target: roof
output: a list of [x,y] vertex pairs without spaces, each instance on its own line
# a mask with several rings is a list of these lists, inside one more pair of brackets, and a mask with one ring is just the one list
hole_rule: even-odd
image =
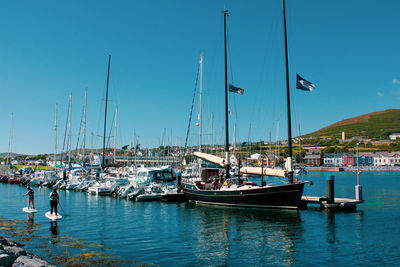
[[310,149],[306,151],[307,156],[308,155],[313,154],[321,154],[321,150],[319,149],[318,149],[312,148],[314,149]]
[[319,159],[321,159],[321,155],[311,154],[307,155],[302,159],[306,160]]

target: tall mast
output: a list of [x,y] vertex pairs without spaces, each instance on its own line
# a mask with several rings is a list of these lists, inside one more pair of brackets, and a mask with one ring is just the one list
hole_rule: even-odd
[[111,55],[109,55],[108,69],[107,76],[107,82],[106,93],[105,110],[104,128],[103,145],[103,152],[102,163],[101,167],[104,168],[105,164],[105,149],[106,131],[107,113],[108,98],[109,82],[110,71]]
[[271,164],[271,160],[272,158],[275,162],[275,160],[272,153],[272,145],[271,134],[271,130],[269,130],[269,152],[270,150],[269,157],[270,160],[269,161],[269,166],[273,166]]
[[236,136],[236,125],[237,127],[236,122],[234,126],[233,141],[233,151],[236,151],[236,141],[237,143]]
[[69,137],[68,148],[69,146],[68,160],[69,164],[71,161],[71,142],[72,134],[71,123],[72,117],[71,119],[72,115],[72,94],[70,94],[69,109],[69,121],[68,125],[69,129]]
[[11,113],[11,125],[10,130],[9,145],[8,154],[8,158],[6,162],[6,166],[7,164],[10,168],[11,162],[12,145],[13,126],[13,113]]
[[211,146],[213,150],[214,147],[214,114],[212,111],[211,116]]
[[86,123],[87,107],[87,87],[85,90],[85,96],[84,113],[84,121],[83,128],[84,126],[83,133],[83,162],[85,162],[85,157],[86,141]]
[[301,164],[302,157],[301,152],[301,139],[300,124],[298,120],[298,124],[299,138],[299,142],[298,140],[299,144],[299,164]]
[[54,165],[56,168],[56,163],[57,147],[57,126],[58,128],[57,124],[58,110],[58,104],[56,104],[55,109],[55,123],[54,127],[55,133],[55,143],[54,160]]
[[136,167],[136,163],[137,147],[137,141],[136,132],[134,129],[134,164]]
[[287,166],[287,170],[288,174],[287,175],[289,183],[293,183],[292,157],[292,144],[291,123],[291,119],[290,98],[290,91],[289,72],[288,57],[287,38],[286,21],[285,4],[285,0],[281,0],[283,1],[283,10],[284,30],[285,52],[285,60],[286,82],[286,86],[287,106],[287,110],[288,132],[288,151]]
[[114,132],[114,165],[116,161],[116,145],[117,129],[117,121],[118,107],[116,107],[115,116],[115,123],[114,127],[115,125]]
[[224,45],[225,65],[224,63],[225,71],[225,148],[226,160],[225,158],[226,164],[226,178],[227,180],[230,176],[229,170],[230,170],[229,148],[229,137],[228,108],[228,83],[227,62],[227,31],[226,18],[228,14],[228,10],[224,10],[223,12],[224,16]]
[[203,84],[203,53],[201,53],[200,58],[200,101],[199,120],[199,150],[201,153],[202,149],[202,102]]

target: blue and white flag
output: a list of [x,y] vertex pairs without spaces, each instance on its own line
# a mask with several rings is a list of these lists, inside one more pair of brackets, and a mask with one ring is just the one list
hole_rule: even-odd
[[243,95],[244,93],[244,89],[236,87],[230,84],[229,85],[229,92],[232,92],[237,93]]
[[308,81],[307,81],[297,74],[296,75],[296,89],[298,89],[306,91],[313,91],[315,87],[314,84]]

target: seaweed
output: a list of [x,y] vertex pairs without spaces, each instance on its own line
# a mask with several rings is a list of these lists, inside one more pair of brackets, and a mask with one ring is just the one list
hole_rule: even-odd
[[11,236],[24,243],[31,249],[40,251],[41,256],[46,255],[45,259],[51,264],[70,266],[126,266],[140,265],[139,263],[131,260],[125,260],[118,256],[100,251],[95,249],[103,248],[103,245],[93,242],[89,242],[79,238],[66,236],[58,236],[56,233],[49,236],[40,235],[36,233],[44,228],[39,224],[34,224],[33,221],[15,220],[11,220],[0,218],[0,232],[6,236]]

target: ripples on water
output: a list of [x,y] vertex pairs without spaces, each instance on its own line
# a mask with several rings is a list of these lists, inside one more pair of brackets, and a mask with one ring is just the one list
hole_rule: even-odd
[[[14,185],[0,184],[0,217],[2,217],[0,228],[3,232],[13,232],[13,237],[26,244],[26,248],[43,256],[51,261],[67,252],[71,255],[89,256],[97,253],[100,256],[115,257],[133,261],[129,263],[114,261],[113,264],[153,264],[165,266],[185,265],[190,266],[216,266],[220,265],[243,266],[268,265],[277,266],[330,265],[396,265],[400,260],[400,231],[397,223],[400,218],[400,175],[396,173],[362,173],[361,178],[366,202],[360,206],[356,212],[331,213],[323,211],[308,210],[304,211],[235,209],[195,206],[184,203],[172,204],[158,202],[138,203],[127,200],[93,196],[78,192],[60,192],[61,204],[66,213],[63,219],[56,224],[51,224],[43,215],[49,209],[48,196],[49,190],[44,188],[35,188],[37,213],[30,219],[21,209],[26,205],[27,199],[20,196],[27,190],[23,187]],[[353,197],[356,178],[353,173],[335,173],[336,197]],[[305,189],[305,195],[325,195],[325,173],[312,173],[306,179],[314,181],[314,185]]]

